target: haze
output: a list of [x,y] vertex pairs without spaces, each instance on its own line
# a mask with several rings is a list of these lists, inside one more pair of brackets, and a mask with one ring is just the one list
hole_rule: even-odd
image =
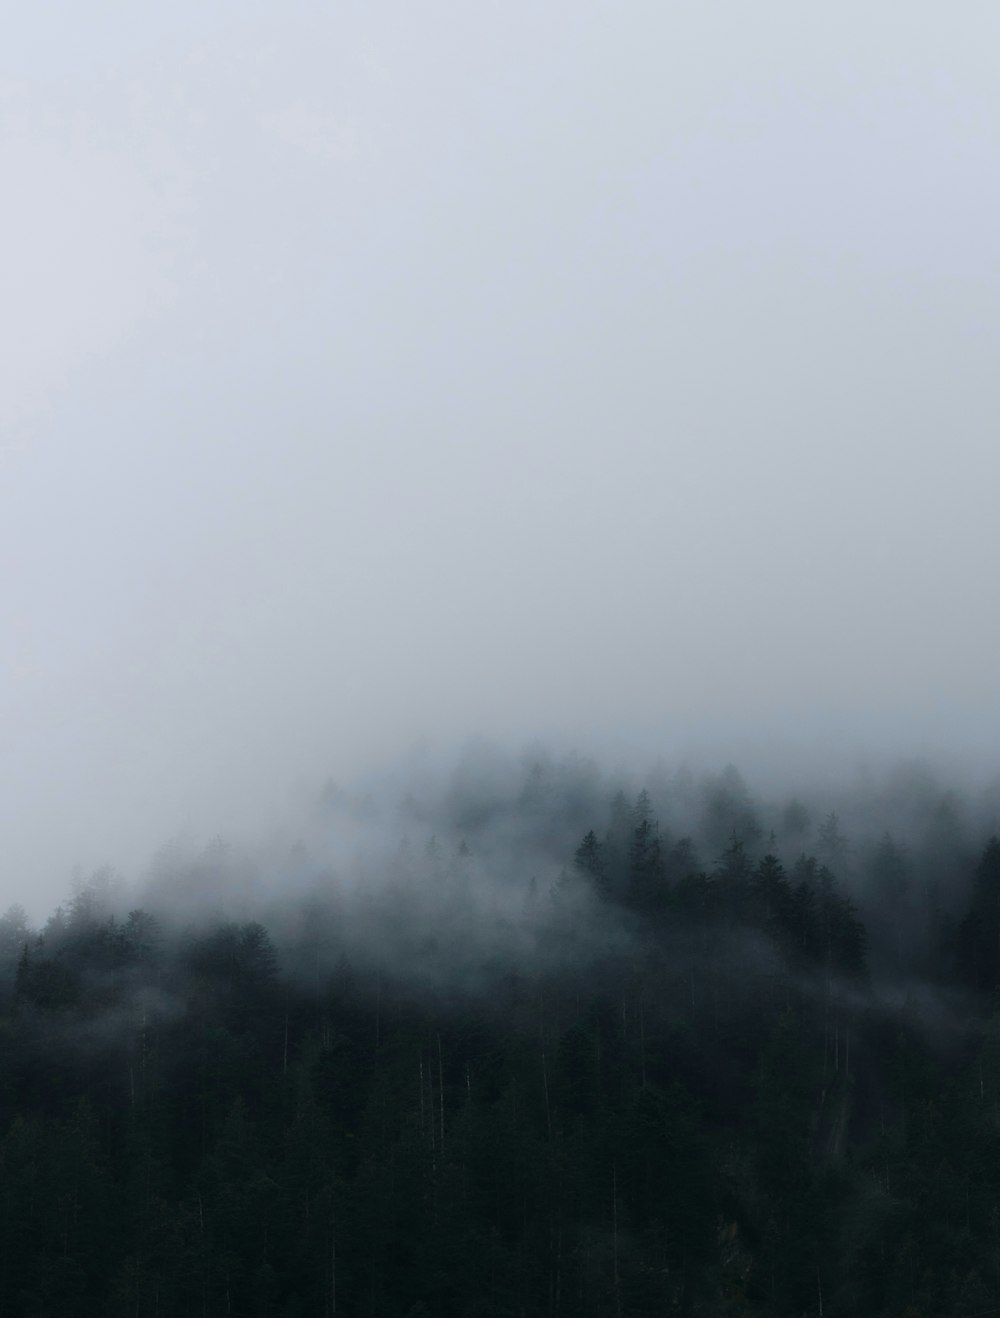
[[998,180],[1000,14],[993,5],[891,7],[640,3],[508,3],[503,4],[37,5],[7,19],[0,62],[0,425],[2,429],[0,774],[1,898],[44,910],[63,893],[73,867],[140,866],[167,837],[255,829],[326,778],[362,775],[420,745],[449,745],[469,736],[677,754],[761,751],[801,766],[835,753],[930,754],[995,773],[997,624]]

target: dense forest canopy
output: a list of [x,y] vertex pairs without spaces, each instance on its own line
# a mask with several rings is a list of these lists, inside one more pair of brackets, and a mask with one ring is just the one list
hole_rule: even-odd
[[15,905],[0,920],[0,1312],[13,1314],[528,1315],[968,1315],[1000,1307],[1000,857],[998,789],[955,792],[914,764],[839,790],[755,794],[732,765],[710,776],[658,768],[639,778],[541,754],[515,764],[479,749],[453,773],[351,791],[325,787],[300,832],[249,855],[225,844],[165,848],[139,886],[103,871],[81,881],[40,929]]

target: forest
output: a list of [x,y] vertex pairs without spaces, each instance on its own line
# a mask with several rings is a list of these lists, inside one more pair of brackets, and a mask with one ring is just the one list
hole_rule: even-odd
[[541,753],[514,763],[479,752],[448,775],[317,793],[300,835],[246,851],[225,843],[167,846],[137,883],[105,870],[76,880],[66,901],[37,929],[19,905],[0,918],[0,1315],[257,1315],[275,1318],[644,1318],[662,1314],[918,1318],[1000,1314],[1000,789],[950,790],[924,765],[908,764],[839,788],[752,792],[734,767],[710,774],[656,767],[643,778]]

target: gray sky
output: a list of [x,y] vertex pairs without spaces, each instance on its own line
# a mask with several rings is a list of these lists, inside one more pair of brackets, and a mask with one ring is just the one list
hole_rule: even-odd
[[302,785],[473,733],[593,748],[643,743],[667,754],[697,743],[725,755],[760,744],[935,749],[988,762],[997,733],[1000,351],[1000,10],[996,5],[737,3],[448,3],[39,3],[7,16],[0,45],[0,572],[0,898],[43,911],[64,892],[74,865],[135,867],[177,829],[210,836],[277,820]]

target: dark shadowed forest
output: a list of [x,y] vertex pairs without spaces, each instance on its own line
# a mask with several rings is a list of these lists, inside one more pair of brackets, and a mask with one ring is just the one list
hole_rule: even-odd
[[916,764],[835,791],[756,795],[733,767],[711,776],[657,769],[636,780],[544,754],[515,765],[478,753],[451,777],[351,792],[328,785],[297,838],[244,854],[224,844],[165,848],[138,886],[103,871],[81,881],[40,930],[15,906],[0,921],[0,1315],[245,1315],[410,1318],[702,1315],[965,1316],[1000,1313],[1000,856],[998,790],[954,792]]

